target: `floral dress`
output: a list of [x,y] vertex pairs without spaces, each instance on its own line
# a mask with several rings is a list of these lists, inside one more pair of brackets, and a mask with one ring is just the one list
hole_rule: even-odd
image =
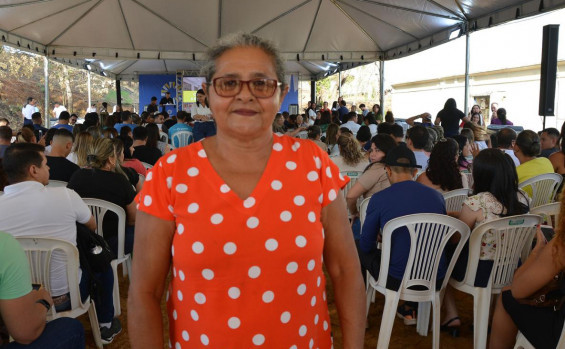
[[[499,215],[506,212],[506,210],[498,200],[489,192],[481,192],[482,193],[469,197],[464,201],[464,205],[466,205],[473,211],[481,210],[483,219],[476,222],[474,228],[479,225],[502,217]],[[496,240],[492,233],[489,231],[483,235],[481,244],[482,246],[480,254],[480,260],[493,260],[495,256]],[[522,190],[519,190],[518,197],[519,201],[529,206],[530,199]]]

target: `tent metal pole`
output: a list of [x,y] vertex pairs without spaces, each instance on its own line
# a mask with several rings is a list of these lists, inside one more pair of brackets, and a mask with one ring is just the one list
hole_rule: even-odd
[[384,112],[384,75],[385,63],[384,59],[381,59],[379,69],[379,76],[380,80],[379,84],[380,100],[380,113],[384,115],[383,110]]
[[316,80],[312,79],[311,82],[311,101],[315,103],[316,103]]
[[[121,106],[121,88],[120,81],[117,77],[116,79],[116,105]],[[141,104],[139,107],[139,110],[142,110]]]
[[45,98],[44,107],[44,125],[48,128],[50,128],[50,124],[49,105],[49,68],[48,64],[49,64],[48,58],[45,56],[43,57],[44,69],[44,90],[45,88],[44,94]]
[[466,31],[466,47],[465,70],[465,85],[464,92],[465,96],[464,103],[464,114],[467,115],[469,99],[469,76],[470,54],[470,36],[469,25],[467,22]]
[[[341,62],[338,67],[338,98],[341,97]],[[339,104],[337,107],[339,108]]]
[[88,100],[88,108],[90,108],[92,104],[91,99],[91,72],[89,71],[87,71],[87,82]]

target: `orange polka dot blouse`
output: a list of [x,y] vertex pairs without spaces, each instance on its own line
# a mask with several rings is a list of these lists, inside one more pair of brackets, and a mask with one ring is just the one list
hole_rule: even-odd
[[348,180],[339,174],[339,170],[322,150],[313,142],[274,134],[271,154],[263,174],[252,194],[242,201],[212,168],[201,142],[176,150],[161,158],[148,174],[142,191],[138,196],[139,210],[166,220],[175,221],[176,229],[171,248],[173,276],[167,295],[170,330],[170,345],[174,348],[200,348],[204,346],[215,348],[331,348],[330,323],[326,300],[325,279],[322,271],[324,234],[320,218],[322,208],[335,199]]

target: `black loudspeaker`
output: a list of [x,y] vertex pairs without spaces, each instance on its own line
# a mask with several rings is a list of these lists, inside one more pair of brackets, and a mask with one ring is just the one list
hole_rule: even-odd
[[543,42],[541,68],[540,89],[539,112],[539,116],[554,116],[554,108],[556,84],[557,62],[558,45],[559,25],[547,25],[543,27]]

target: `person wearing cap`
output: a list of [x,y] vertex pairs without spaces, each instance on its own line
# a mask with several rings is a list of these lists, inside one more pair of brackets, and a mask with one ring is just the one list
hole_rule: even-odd
[[[411,214],[424,213],[446,214],[445,201],[439,192],[414,181],[413,178],[421,167],[417,163],[414,153],[402,143],[390,150],[385,159],[385,167],[391,186],[373,195],[370,200],[362,230],[361,238],[358,242],[358,251],[362,268],[369,271],[374,278],[378,280],[381,260],[381,250],[377,248],[377,243],[380,239],[379,235],[386,223],[392,219]],[[387,289],[398,290],[402,280],[410,251],[410,235],[406,227],[402,227],[393,233],[388,276],[387,281]],[[416,324],[416,304],[407,302],[399,307],[399,313],[404,319],[406,325]],[[445,258],[441,258],[438,273],[438,280],[444,278],[447,266]]]

